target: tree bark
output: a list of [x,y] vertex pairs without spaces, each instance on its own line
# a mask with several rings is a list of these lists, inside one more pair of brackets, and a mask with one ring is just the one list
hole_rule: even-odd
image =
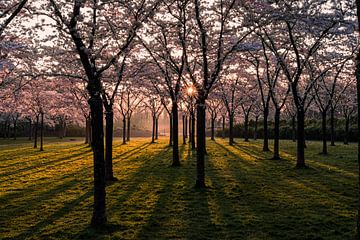
[[175,166],[180,166],[179,153],[179,146],[178,140],[179,142],[178,123],[178,106],[176,102],[173,102],[172,109],[173,124],[172,129],[173,127],[173,157],[172,166],[177,167]]
[[321,113],[322,117],[322,140],[323,144],[322,149],[322,154],[326,155],[328,154],[327,147],[327,133],[326,135],[327,129],[326,122],[327,120],[326,115],[327,117],[327,113],[328,112],[324,111]]
[[44,114],[45,113],[41,112],[41,122],[40,137],[40,151],[41,151],[45,150],[43,149],[43,145],[44,129]]
[[185,139],[188,138],[188,117],[189,116],[185,115]]
[[173,146],[173,119],[172,114],[169,114],[169,129],[170,127],[169,132],[169,146]]
[[273,159],[275,160],[279,160],[280,158],[279,150],[280,132],[280,113],[281,115],[280,109],[276,109],[275,111],[274,122],[274,150]]
[[89,144],[90,140],[89,142],[89,128],[90,126],[89,121],[87,117],[85,117],[85,140],[84,144]]
[[204,99],[200,99],[197,105],[197,130],[197,142],[196,140],[197,146],[197,174],[196,187],[200,188],[204,188],[205,186],[205,140],[206,142],[205,135],[206,124],[205,113],[205,101]]
[[103,115],[103,104],[100,95],[95,93],[91,97],[89,100],[90,110],[91,108],[92,143],[94,166],[94,200],[92,220],[91,221],[92,225],[101,225],[107,221],[106,212],[106,193],[105,189],[106,185],[105,172],[104,145]]
[[113,118],[114,114],[113,113],[112,106],[109,106],[110,109],[107,109],[105,114],[106,124],[105,145],[106,143],[105,150],[105,177],[106,181],[111,181],[115,180],[113,173],[112,153],[113,143]]
[[16,140],[17,134],[17,118],[14,119],[13,127],[14,127],[13,131],[14,137],[13,135],[14,140]]
[[186,145],[186,127],[185,116],[184,114],[182,118],[183,124],[183,130],[182,128],[183,132],[183,145]]
[[155,139],[158,140],[158,128],[159,130],[158,125],[158,121],[159,117],[157,116],[155,119]]
[[195,114],[196,113],[192,112],[191,121],[191,143],[192,149],[196,149],[195,134],[195,129],[196,131],[195,125],[196,123]]
[[334,117],[335,113],[335,109],[332,107],[331,106],[330,113],[330,120],[331,136],[331,146],[335,146],[335,115]]
[[233,145],[234,143],[233,129],[233,125],[234,115],[230,113],[229,114],[229,145]]
[[298,109],[297,114],[297,162],[296,167],[299,168],[306,168],[305,161],[305,131],[304,127],[305,121],[305,113],[303,109]]
[[264,120],[263,124],[264,130],[263,129],[264,133],[263,131],[264,136],[263,143],[263,151],[265,152],[270,151],[269,147],[268,138],[268,121],[269,109],[267,108],[265,108],[264,113],[264,117],[263,121]]
[[126,141],[130,141],[131,135],[130,137],[131,131],[131,118],[129,115],[127,118],[127,134]]
[[34,128],[34,148],[37,148],[37,141],[38,135],[37,137],[38,133],[38,129],[39,119],[39,115],[36,115],[36,122]]
[[126,133],[126,117],[124,116],[122,121],[123,123],[123,137],[122,135],[123,139],[123,144],[126,144],[126,136],[127,138]]
[[156,122],[155,124],[156,118],[154,114],[152,117],[152,139],[151,143],[155,143],[155,128]]
[[[357,115],[358,115],[357,119],[357,123],[358,133],[357,131],[358,151],[358,189],[357,216],[357,231],[356,240],[360,240],[360,116],[359,118],[360,110],[360,51],[358,50],[355,63],[356,63],[356,67],[355,72],[356,77],[357,97]],[[356,0],[358,26],[360,26],[360,0]]]

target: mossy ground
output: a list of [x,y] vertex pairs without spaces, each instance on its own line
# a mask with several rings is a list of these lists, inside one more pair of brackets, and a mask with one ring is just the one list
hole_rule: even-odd
[[321,149],[321,142],[308,142],[306,153],[309,169],[295,169],[295,144],[289,141],[281,141],[281,161],[269,160],[273,154],[261,152],[261,141],[245,142],[239,139],[234,146],[229,146],[225,140],[207,141],[206,180],[207,187],[204,191],[194,188],[195,181],[196,153],[190,149],[188,145],[180,145],[180,151],[182,167],[176,168],[171,167],[171,149],[167,145],[167,139],[162,139],[151,145],[149,139],[134,139],[126,145],[121,145],[120,140],[114,142],[114,172],[119,181],[107,185],[107,203],[108,225],[96,229],[89,227],[92,210],[92,154],[90,149],[80,141],[47,142],[44,153],[34,149],[25,141],[6,141],[0,142],[0,180],[0,239],[249,239],[352,239],[355,233],[357,193],[357,165],[355,144],[346,146],[339,143],[334,147],[329,147],[329,156],[318,155]]

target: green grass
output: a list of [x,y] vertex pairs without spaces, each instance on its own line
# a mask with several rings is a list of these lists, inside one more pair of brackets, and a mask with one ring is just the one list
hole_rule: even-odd
[[107,187],[108,224],[103,228],[95,229],[89,227],[92,210],[92,152],[80,141],[47,142],[44,153],[35,150],[25,140],[17,144],[13,141],[0,143],[0,216],[0,239],[249,239],[340,239],[352,239],[355,233],[357,192],[357,178],[356,145],[345,146],[339,143],[336,147],[329,147],[330,154],[326,156],[319,155],[321,148],[320,142],[308,142],[306,154],[310,168],[303,170],[295,169],[295,144],[289,141],[281,141],[282,159],[278,161],[270,160],[272,154],[261,152],[261,141],[244,142],[238,139],[235,146],[229,146],[225,140],[207,141],[206,180],[207,190],[194,189],[196,161],[195,154],[186,146],[180,145],[182,167],[178,168],[171,168],[171,148],[167,148],[167,138],[151,145],[149,139],[135,139],[126,145],[121,145],[120,140],[114,142],[114,174],[120,180],[111,184]]

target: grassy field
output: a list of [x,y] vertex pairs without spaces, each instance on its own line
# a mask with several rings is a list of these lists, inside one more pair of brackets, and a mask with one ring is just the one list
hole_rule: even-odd
[[282,159],[278,161],[270,160],[271,153],[262,153],[260,141],[244,142],[238,139],[235,146],[229,146],[225,140],[207,141],[208,154],[206,162],[206,190],[194,189],[196,163],[195,154],[187,145],[180,148],[182,166],[178,168],[170,168],[171,148],[167,147],[167,138],[151,145],[149,139],[135,139],[126,145],[121,145],[119,140],[114,143],[114,174],[120,180],[107,186],[108,224],[102,229],[93,229],[89,227],[92,209],[92,155],[90,149],[80,141],[47,142],[44,152],[35,151],[27,141],[0,141],[0,239],[248,239],[300,239],[352,239],[355,233],[357,178],[356,145],[329,147],[330,154],[326,156],[319,155],[322,145],[318,142],[308,142],[306,154],[310,168],[303,170],[294,169],[295,144],[289,141],[281,141]]

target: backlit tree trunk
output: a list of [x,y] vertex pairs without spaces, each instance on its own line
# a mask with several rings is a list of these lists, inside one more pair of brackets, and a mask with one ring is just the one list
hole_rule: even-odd
[[254,140],[257,140],[257,136],[258,126],[258,118],[260,117],[256,116],[255,119],[254,134]]
[[191,119],[191,143],[192,149],[196,149],[195,134],[195,129],[196,131],[195,125],[196,123],[195,114],[196,113],[192,112]]
[[130,141],[131,135],[130,137],[131,131],[131,119],[130,115],[128,115],[127,120],[127,132],[126,141]]
[[292,122],[291,120],[292,128],[292,141],[295,142],[296,142],[296,120],[295,116],[292,116]]
[[197,172],[196,187],[202,188],[205,187],[205,140],[206,142],[205,135],[206,120],[205,117],[205,100],[201,99],[200,99],[197,105],[197,122],[196,126],[197,136]]
[[183,121],[183,145],[187,144],[186,143],[186,125],[185,116],[184,114],[182,119]]
[[247,114],[245,114],[244,127],[244,138],[245,142],[249,142],[249,115]]
[[122,136],[123,134],[122,138],[123,136],[123,144],[126,144],[126,117],[124,116],[122,121],[123,123],[123,131]]
[[180,166],[179,153],[179,146],[178,140],[179,142],[178,125],[178,106],[176,102],[174,102],[172,106],[172,110],[173,124],[172,129],[173,127],[173,159],[172,166]]
[[346,116],[345,121],[345,128],[344,143],[346,145],[348,145],[349,141],[349,131],[350,121],[350,117]]
[[155,124],[156,120],[156,117],[153,113],[152,120],[152,139],[151,143],[155,143],[155,130],[156,126],[155,128],[156,122]]
[[233,124],[234,116],[231,112],[229,115],[229,144],[232,145],[234,144],[233,127]]
[[29,119],[29,127],[28,131],[29,129],[29,133],[28,140],[31,141],[32,139],[32,121],[30,117]]
[[213,140],[214,142],[215,138],[215,119],[212,115],[211,120],[211,140]]
[[170,127],[169,132],[169,146],[173,146],[173,119],[172,114],[169,114],[169,127],[170,125],[169,129]]

